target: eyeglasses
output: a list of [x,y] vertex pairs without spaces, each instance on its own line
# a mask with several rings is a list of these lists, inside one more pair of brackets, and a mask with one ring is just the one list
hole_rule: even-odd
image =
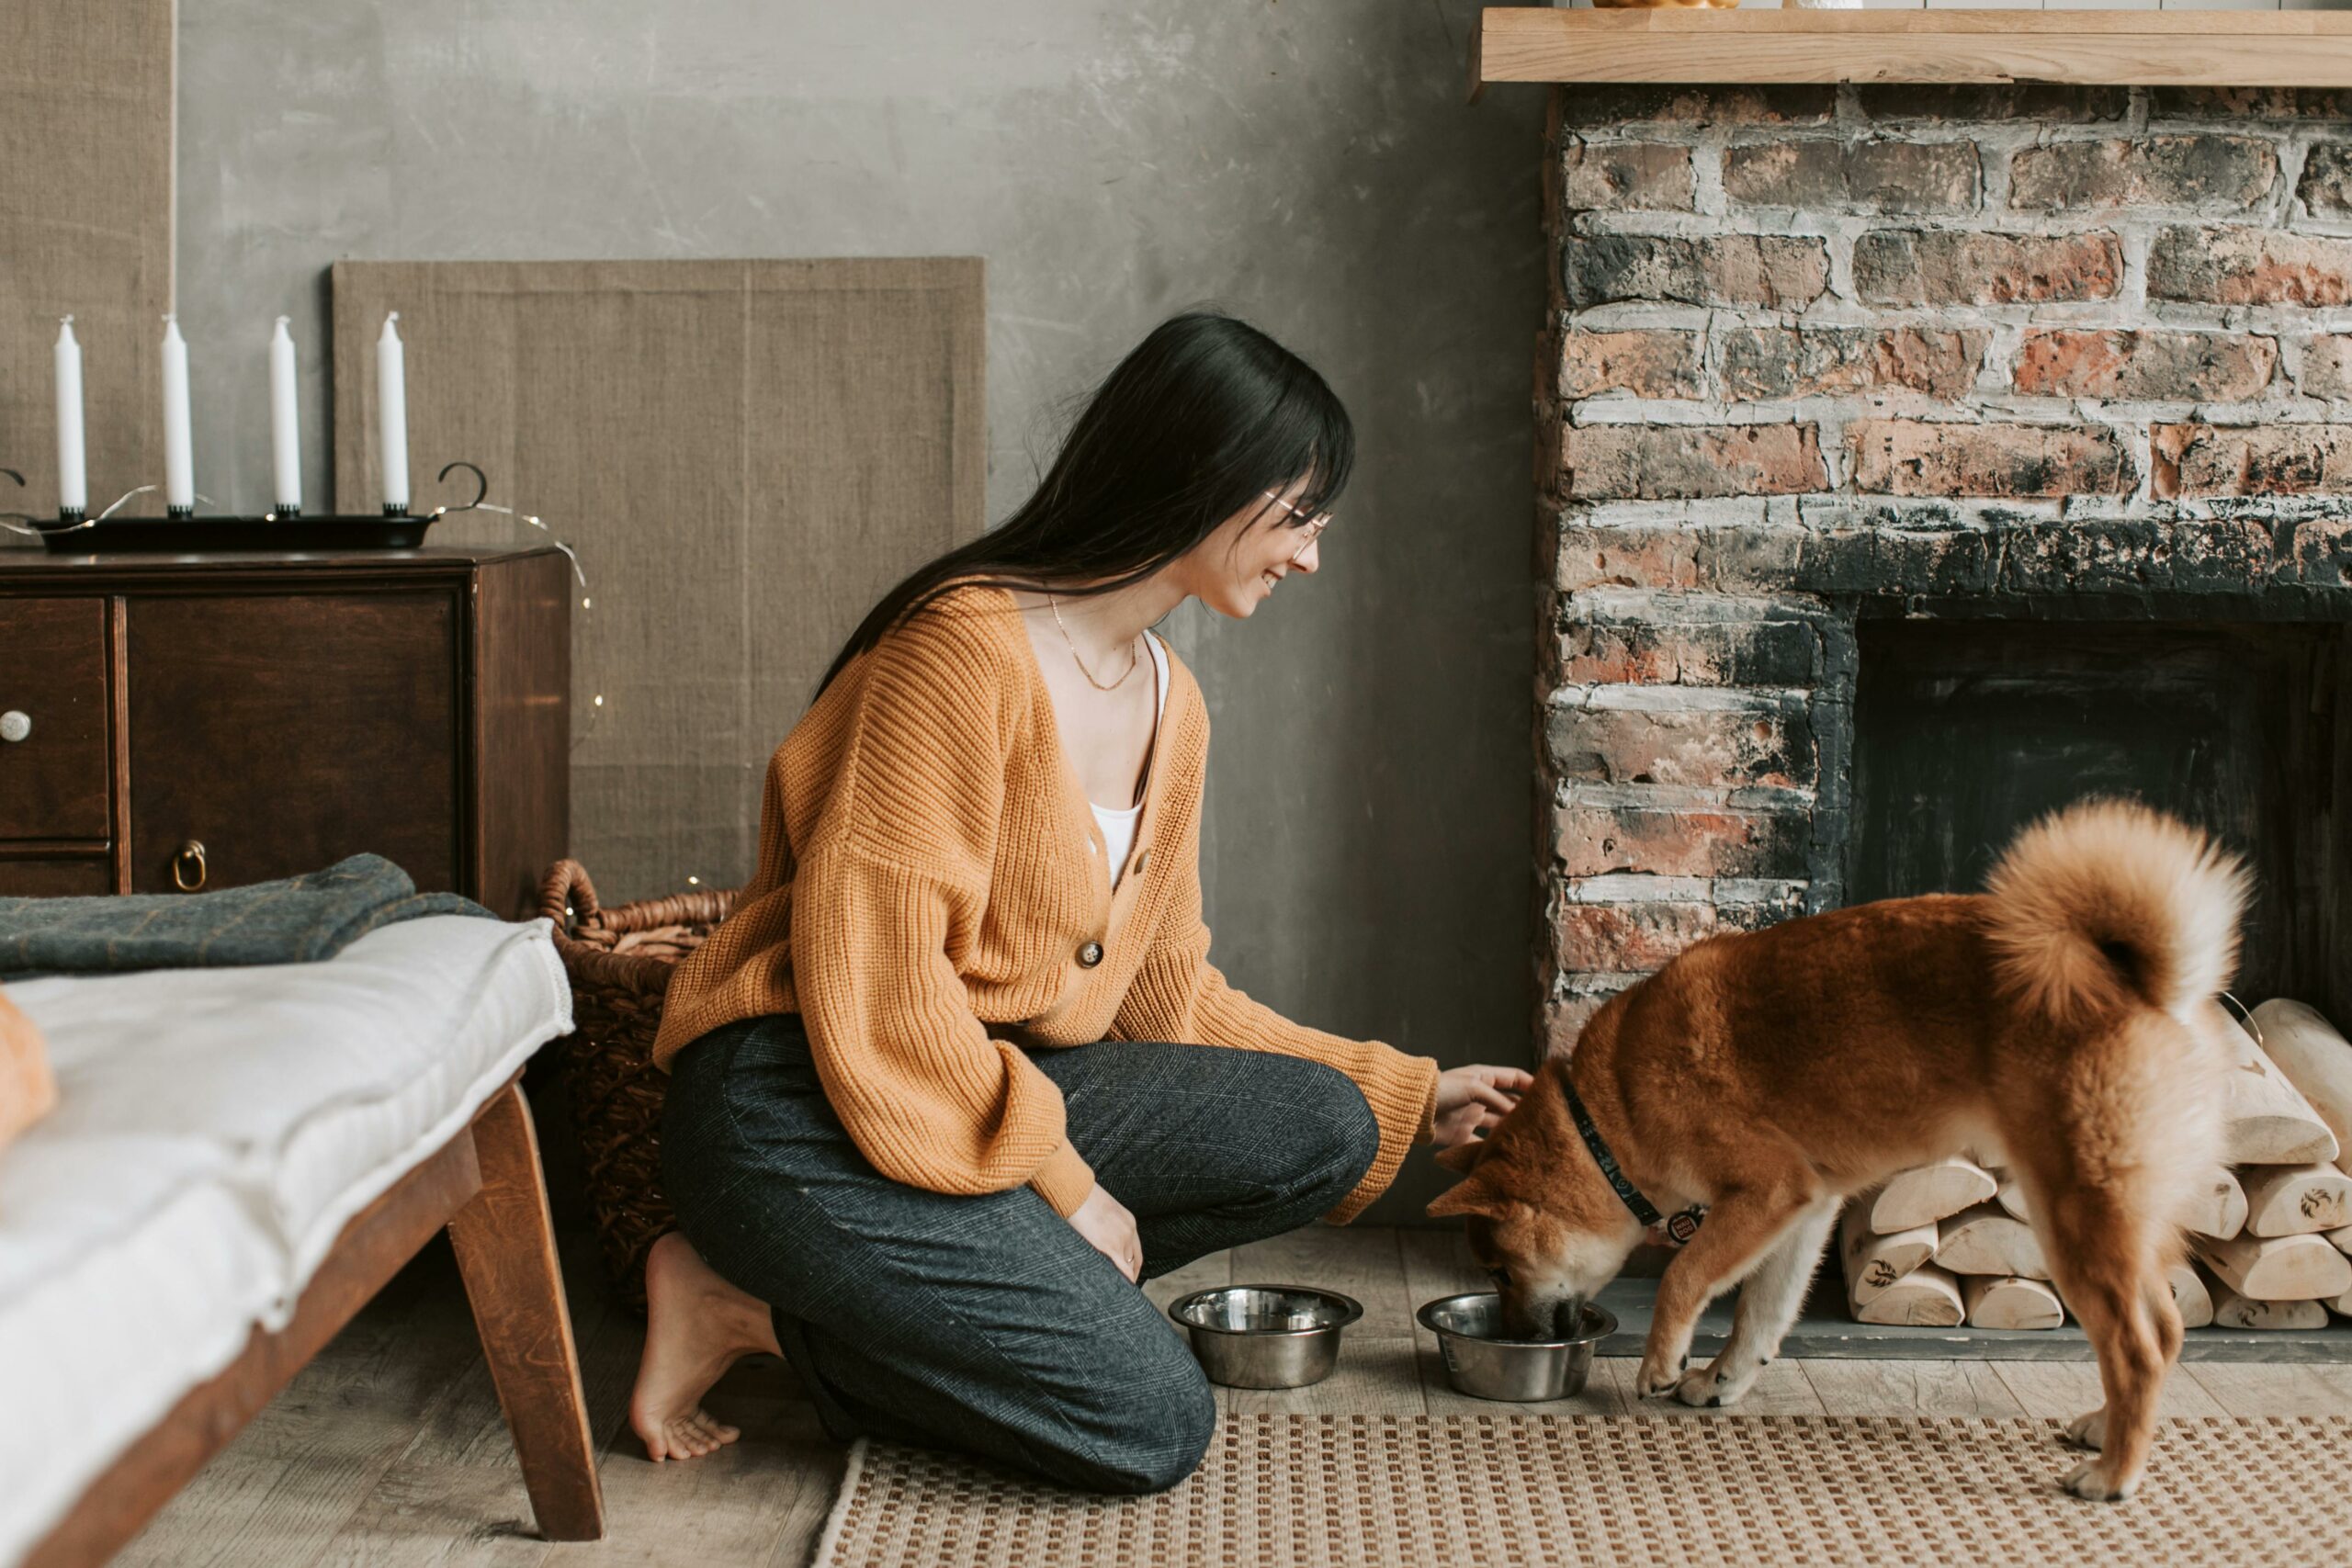
[[1305,551],[1332,522],[1332,514],[1327,511],[1310,518],[1274,491],[1265,491],[1261,494],[1298,521],[1292,525],[1303,530],[1303,536],[1293,559]]

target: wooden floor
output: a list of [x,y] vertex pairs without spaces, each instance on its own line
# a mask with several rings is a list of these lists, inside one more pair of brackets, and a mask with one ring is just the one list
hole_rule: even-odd
[[[438,1247],[405,1272],[121,1556],[120,1562],[189,1568],[295,1568],[310,1564],[776,1564],[795,1568],[808,1560],[842,1466],[786,1370],[767,1359],[738,1369],[713,1396],[713,1409],[744,1428],[743,1441],[706,1461],[655,1466],[644,1461],[624,1422],[642,1325],[608,1301],[582,1248],[571,1258],[572,1303],[594,1428],[602,1443],[609,1539],[592,1545],[551,1547],[529,1535],[527,1504],[452,1263]],[[1411,1312],[1430,1298],[1482,1286],[1454,1232],[1312,1228],[1204,1260],[1147,1288],[1162,1303],[1190,1289],[1240,1280],[1322,1283],[1357,1297],[1366,1306],[1331,1379],[1296,1393],[1219,1391],[1227,1407],[1250,1411],[1491,1413],[1498,1407],[1452,1393]],[[2099,1402],[2090,1363],[1815,1360],[1776,1362],[1734,1414],[2073,1416]],[[2167,1415],[2352,1414],[2352,1368],[2204,1363],[2177,1368],[2165,1392]],[[1578,1400],[1513,1408],[1723,1419],[1726,1416],[1631,1396],[1632,1360],[1602,1360]]]

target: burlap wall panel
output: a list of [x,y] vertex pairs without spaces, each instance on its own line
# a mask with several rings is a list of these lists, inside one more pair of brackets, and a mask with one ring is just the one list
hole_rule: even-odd
[[[984,288],[977,259],[772,262],[339,264],[334,273],[336,485],[340,504],[356,512],[379,506],[373,344],[387,310],[399,310],[406,354],[413,492],[418,508],[470,494],[469,477],[435,483],[441,465],[463,457],[492,474],[492,499],[537,514],[581,556],[594,604],[575,614],[572,845],[610,900],[745,876],[755,848],[761,779],[768,755],[798,716],[831,655],[877,595],[915,564],[984,526]],[[436,537],[514,541],[533,532],[503,518],[471,516],[438,525]]]
[[985,521],[985,433],[980,277],[974,261],[967,287],[905,288],[861,275],[855,265],[820,264],[791,287],[764,288],[755,295],[747,338],[746,392],[754,423],[746,447],[746,479],[763,507],[793,525],[752,531],[748,591],[757,597],[770,582],[792,582],[805,603],[834,605],[831,615],[753,615],[750,691],[755,715],[797,711],[856,618],[915,561],[979,531]]
[[[0,6],[0,465],[21,470],[29,484],[22,491],[0,478],[0,509],[53,515],[57,502],[55,406],[51,352],[61,317],[71,312],[84,354],[85,452],[90,505],[96,511],[136,485],[162,481],[160,344],[172,286],[174,6],[170,0],[6,0]],[[125,507],[122,514],[162,513],[160,499],[144,495]],[[0,530],[0,545],[32,542]]]

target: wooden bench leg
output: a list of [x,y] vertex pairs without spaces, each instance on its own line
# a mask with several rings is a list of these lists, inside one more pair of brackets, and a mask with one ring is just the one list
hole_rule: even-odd
[[603,1501],[579,1368],[530,1112],[517,1083],[510,1083],[478,1113],[473,1131],[482,1183],[480,1192],[450,1219],[448,1229],[498,1396],[514,1440],[540,1531],[552,1541],[592,1540],[603,1536]]

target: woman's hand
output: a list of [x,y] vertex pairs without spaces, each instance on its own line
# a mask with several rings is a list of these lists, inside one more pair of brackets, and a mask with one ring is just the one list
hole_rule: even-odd
[[1131,1283],[1138,1281],[1142,1259],[1139,1239],[1133,1214],[1098,1183],[1076,1211],[1069,1218],[1071,1224],[1086,1241],[1115,1264]]
[[1484,1065],[1471,1065],[1443,1070],[1439,1077],[1435,1106],[1433,1145],[1440,1149],[1452,1148],[1489,1132],[1518,1102],[1520,1096],[1533,1085],[1532,1074],[1521,1069]]

